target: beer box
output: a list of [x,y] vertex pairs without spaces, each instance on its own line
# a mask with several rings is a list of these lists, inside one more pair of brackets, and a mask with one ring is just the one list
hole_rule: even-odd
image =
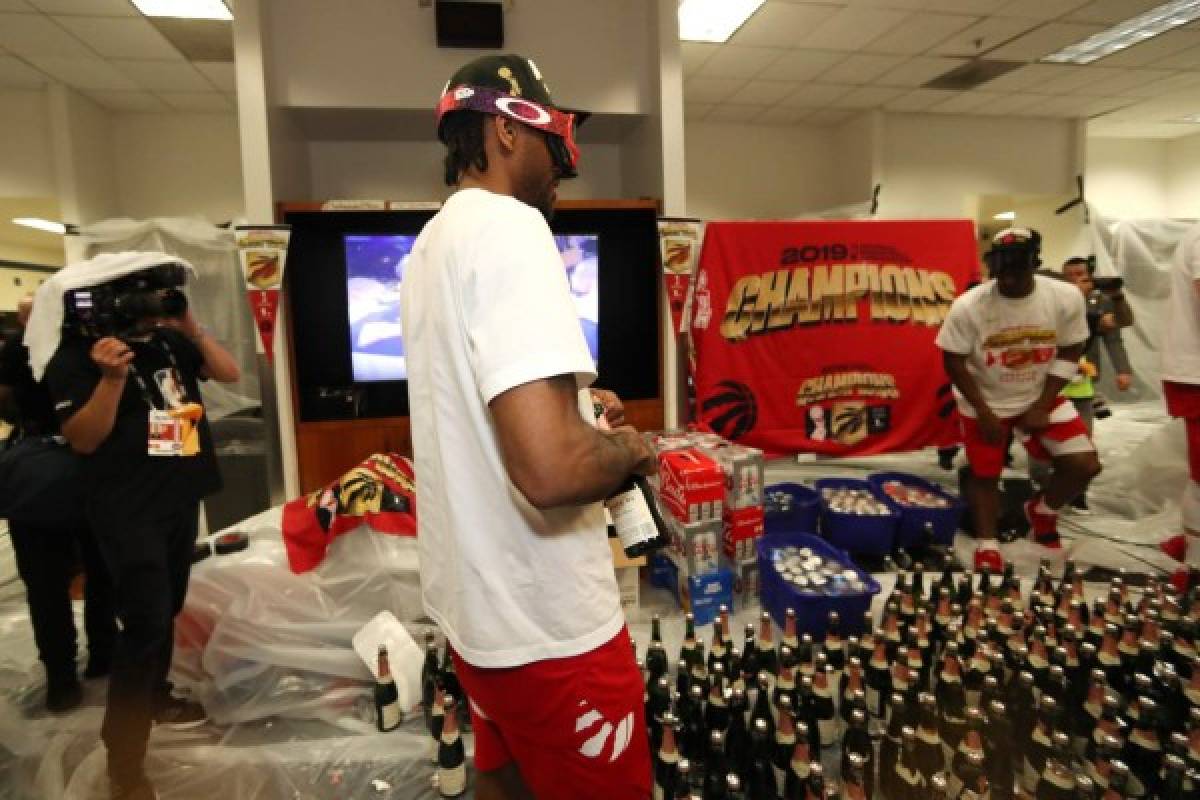
[[732,561],[739,562],[756,558],[756,541],[764,532],[764,517],[762,505],[736,509],[726,509],[723,518],[722,535],[724,555]]
[[675,591],[679,569],[667,551],[660,550],[649,556],[649,581],[652,586]]
[[721,523],[716,520],[709,520],[687,524],[673,518],[668,524],[672,531],[672,544],[683,573],[691,575],[699,575],[713,572],[718,568],[720,560],[722,528]]
[[764,483],[765,461],[761,450],[741,445],[726,443],[720,446],[701,448],[704,453],[721,465],[724,475],[726,491],[724,507],[737,509],[763,505],[764,495]]
[[756,558],[729,565],[734,575],[733,591],[736,598],[743,604],[757,601],[761,586],[758,562]]
[[650,447],[657,453],[664,452],[692,447],[692,442],[686,431],[678,430],[666,430],[646,433],[645,437]]
[[697,625],[709,625],[717,618],[720,606],[724,605],[733,610],[733,592],[734,576],[731,570],[721,566],[716,572],[710,574],[686,576],[681,573],[677,598],[682,608],[693,613]]
[[720,520],[723,512],[725,491],[724,474],[719,464],[694,447],[659,453],[659,488],[661,504],[676,519],[685,523],[692,523],[704,520]]

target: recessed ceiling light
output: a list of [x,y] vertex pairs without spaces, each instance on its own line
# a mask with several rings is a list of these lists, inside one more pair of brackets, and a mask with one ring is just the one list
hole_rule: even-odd
[[1043,58],[1042,61],[1054,63],[1088,64],[1200,18],[1200,0],[1174,0],[1155,7],[1139,15]]
[[136,8],[146,17],[164,17],[190,19],[232,20],[233,16],[222,0],[131,0]]
[[678,11],[680,39],[687,41],[724,43],[763,5],[766,0],[681,0]]
[[993,219],[1001,221],[1012,221],[1016,219],[1016,211],[1004,211],[994,215]]
[[13,223],[19,225],[44,231],[64,236],[67,231],[67,227],[64,223],[52,221],[40,218],[19,217],[11,219]]

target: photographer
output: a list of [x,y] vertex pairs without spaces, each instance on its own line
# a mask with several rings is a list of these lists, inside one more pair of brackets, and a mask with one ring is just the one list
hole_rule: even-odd
[[231,355],[194,319],[179,288],[192,268],[183,261],[160,253],[125,253],[102,256],[65,269],[40,289],[38,300],[66,307],[62,339],[44,371],[66,439],[83,456],[87,515],[113,576],[121,629],[115,648],[102,733],[107,749],[113,800],[153,798],[155,794],[142,769],[151,721],[183,727],[204,723],[205,715],[200,705],[174,697],[167,679],[173,644],[173,621],[185,601],[200,500],[221,486],[198,383],[203,378],[232,383],[240,373]]
[[79,560],[84,568],[84,616],[89,655],[85,677],[107,675],[116,631],[111,583],[94,538],[80,510],[77,460],[58,436],[59,426],[46,388],[34,380],[22,334],[32,309],[32,298],[26,297],[17,305],[19,329],[0,346],[0,402],[11,400],[15,413],[15,433],[3,455],[0,507],[9,518],[9,531],[18,572],[24,584],[36,646],[46,673],[46,709],[60,713],[79,706],[83,696],[77,672],[77,635],[69,587]]

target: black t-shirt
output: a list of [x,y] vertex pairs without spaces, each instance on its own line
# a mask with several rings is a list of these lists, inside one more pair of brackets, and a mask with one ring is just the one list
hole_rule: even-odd
[[29,436],[57,434],[60,426],[54,413],[53,404],[45,384],[35,381],[30,367],[28,350],[21,341],[22,334],[19,330],[6,339],[0,347],[0,384],[12,389],[18,416],[16,424],[21,433]]
[[[127,341],[134,351],[134,362],[125,385],[111,433],[90,456],[84,457],[84,473],[89,515],[115,515],[111,519],[133,516],[144,519],[172,512],[220,489],[221,485],[207,415],[199,423],[200,453],[191,457],[152,456],[147,453],[149,408],[132,370],[142,377],[155,408],[167,409],[159,379],[170,373],[172,356],[181,374],[184,401],[201,403],[198,381],[203,358],[192,342],[171,329],[158,329],[147,342]],[[88,402],[102,374],[89,355],[93,342],[76,337],[65,337],[46,369],[45,380],[60,421],[65,422]]]

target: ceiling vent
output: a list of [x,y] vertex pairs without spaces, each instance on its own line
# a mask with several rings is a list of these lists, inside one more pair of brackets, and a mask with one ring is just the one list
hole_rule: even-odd
[[973,59],[924,84],[922,88],[945,90],[968,90],[976,88],[1000,76],[1025,65],[1025,62],[981,59]]

